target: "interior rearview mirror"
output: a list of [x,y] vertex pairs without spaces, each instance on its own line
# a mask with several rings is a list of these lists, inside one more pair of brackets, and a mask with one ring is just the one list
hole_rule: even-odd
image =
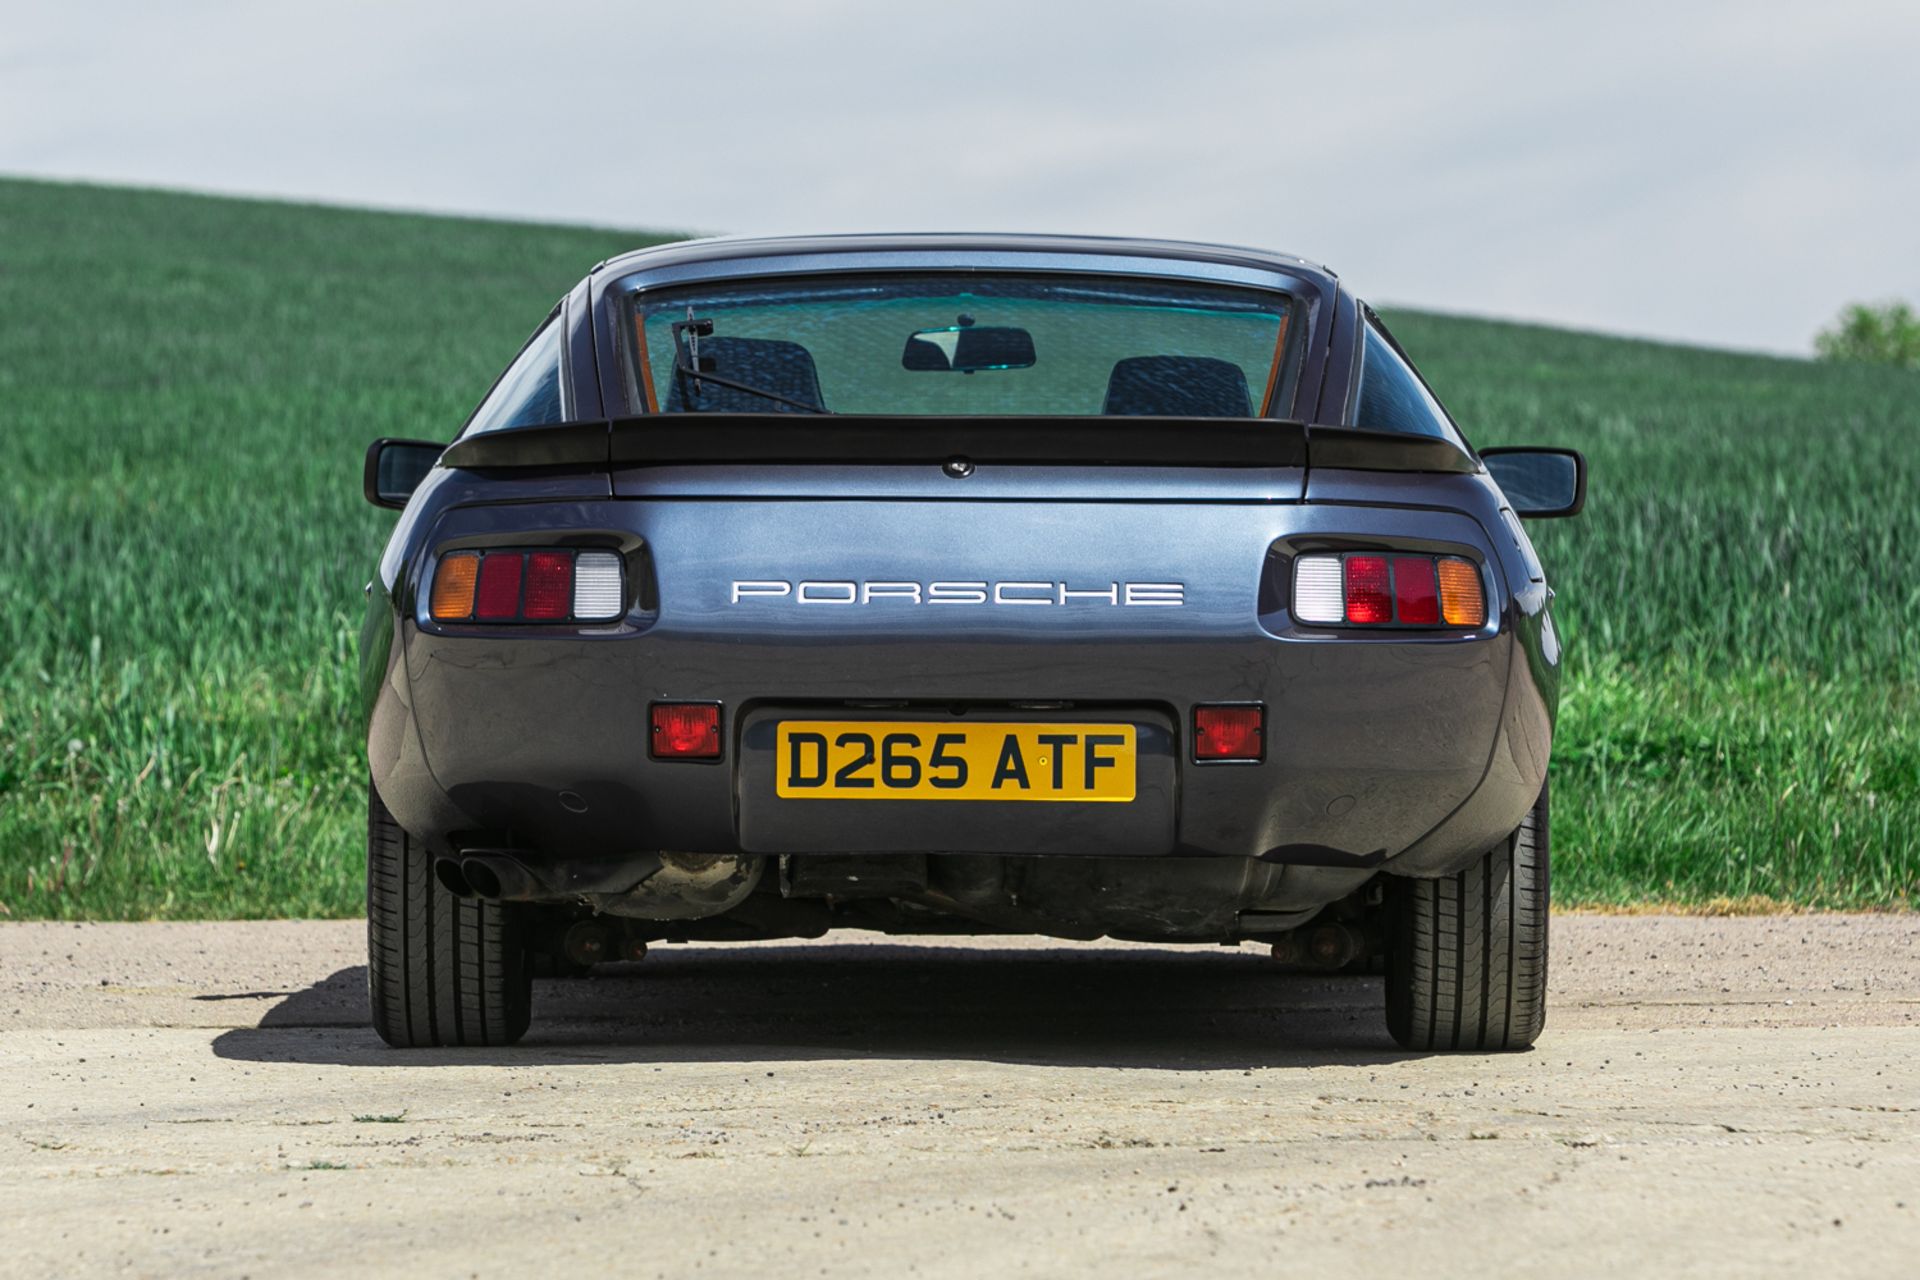
[[377,506],[398,509],[404,508],[412,494],[438,461],[447,446],[441,443],[413,440],[380,438],[372,442],[367,451],[363,474],[363,488],[367,500]]
[[1568,517],[1578,514],[1584,505],[1587,471],[1584,457],[1575,450],[1548,448],[1492,448],[1479,451],[1483,463],[1506,497],[1515,514],[1524,518]]
[[970,373],[983,370],[999,370],[1031,367],[1036,361],[1036,352],[1031,332],[1017,327],[979,326],[968,324],[914,332],[908,336],[902,359],[902,367],[910,371],[940,371]]

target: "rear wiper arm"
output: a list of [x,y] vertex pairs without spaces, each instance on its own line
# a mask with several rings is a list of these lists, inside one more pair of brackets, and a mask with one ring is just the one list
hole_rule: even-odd
[[710,382],[716,385],[793,407],[812,414],[828,414],[832,412],[821,405],[807,402],[770,390],[720,376],[700,367],[698,349],[699,338],[713,335],[714,322],[709,318],[695,318],[689,306],[687,320],[673,322],[671,327],[675,348],[675,374],[677,378],[692,379],[692,391],[697,395],[701,382]]

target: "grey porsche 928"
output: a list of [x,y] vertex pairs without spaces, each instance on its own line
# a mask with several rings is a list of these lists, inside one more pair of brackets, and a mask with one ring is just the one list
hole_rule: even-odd
[[652,941],[817,937],[836,927],[931,935],[1013,933],[1174,943],[1262,943],[1292,965],[1384,970],[1386,1029],[1414,1049],[1492,1050],[1528,1047],[1544,1027],[1549,893],[1548,764],[1561,661],[1546,577],[1518,518],[1574,515],[1584,502],[1585,462],[1568,449],[1474,450],[1373,312],[1325,269],[1290,256],[1213,245],[1067,237],[867,236],[687,242],[603,262],[555,307],[450,444],[381,439],[367,453],[366,496],[402,512],[369,591],[361,654],[370,764],[368,894],[372,1012],[378,1033],[395,1046],[506,1044],[529,1029],[532,975],[641,956]]

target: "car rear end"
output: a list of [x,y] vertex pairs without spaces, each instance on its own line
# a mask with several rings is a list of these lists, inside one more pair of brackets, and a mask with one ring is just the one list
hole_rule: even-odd
[[[581,962],[640,953],[654,940],[810,936],[844,925],[911,933],[1002,931],[1198,942],[1266,941],[1339,964],[1380,951],[1380,877],[1460,874],[1524,822],[1542,796],[1558,675],[1546,585],[1499,489],[1459,440],[1300,425],[1279,415],[1347,393],[1338,293],[1233,291],[1181,280],[1173,297],[1013,275],[1004,287],[895,287],[865,257],[819,287],[828,309],[797,307],[794,281],[714,275],[697,297],[606,289],[594,313],[599,398],[643,411],[605,420],[468,431],[413,494],[389,550],[363,653],[375,811],[433,874],[418,892],[520,932],[512,945]],[[905,335],[883,374],[851,381],[845,367]]]

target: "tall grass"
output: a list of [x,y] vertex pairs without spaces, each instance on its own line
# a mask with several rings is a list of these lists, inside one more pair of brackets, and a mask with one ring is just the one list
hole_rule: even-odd
[[[445,438],[550,303],[597,259],[647,241],[632,234],[371,213],[3,180],[0,187],[0,816],[0,910],[19,918],[349,914],[360,910],[364,760],[352,699],[360,599],[390,520],[358,495],[360,452],[374,434]],[[1479,443],[1567,443],[1586,449],[1596,468],[1587,515],[1562,527],[1534,526],[1556,582],[1571,661],[1555,763],[1556,891],[1562,901],[1598,903],[1760,896],[1813,905],[1903,904],[1920,884],[1920,717],[1915,696],[1920,577],[1905,569],[1920,542],[1916,421],[1920,376],[1716,353],[1479,321],[1396,313],[1394,328]]]

